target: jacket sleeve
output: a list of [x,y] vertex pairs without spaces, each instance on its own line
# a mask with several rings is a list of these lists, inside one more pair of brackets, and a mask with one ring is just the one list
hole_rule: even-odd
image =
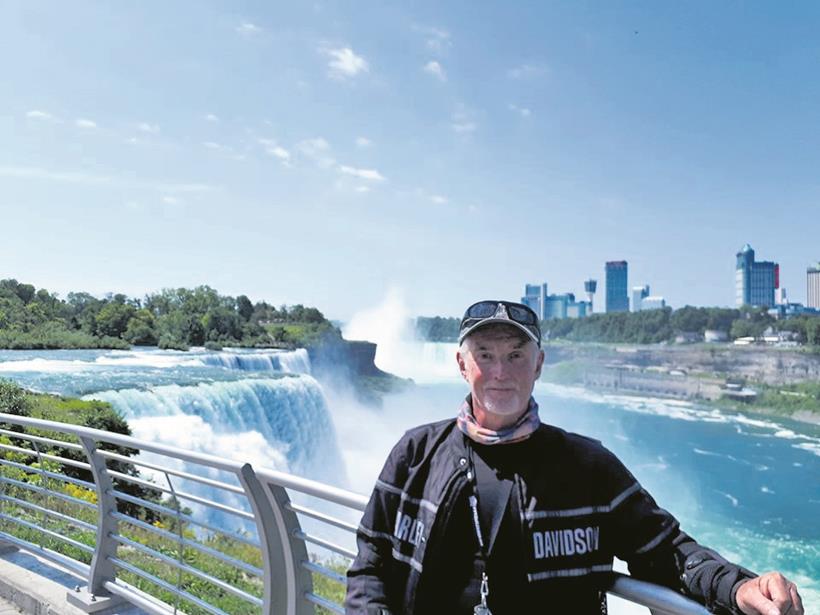
[[627,562],[632,576],[673,589],[704,605],[713,613],[742,615],[735,600],[736,590],[742,582],[758,575],[728,561],[713,550],[699,544],[680,529],[678,521],[669,513],[658,506],[650,494],[642,488],[631,474],[613,455],[614,464],[608,469],[621,475],[617,480],[630,494],[613,508],[613,522],[619,539],[616,549],[616,555]]
[[358,554],[347,572],[347,590],[345,602],[345,613],[349,615],[388,615],[399,610],[395,606],[399,599],[395,587],[395,568],[392,555],[393,545],[393,528],[400,498],[395,486],[403,484],[403,476],[406,472],[406,440],[404,437],[392,450],[379,476],[357,531]]

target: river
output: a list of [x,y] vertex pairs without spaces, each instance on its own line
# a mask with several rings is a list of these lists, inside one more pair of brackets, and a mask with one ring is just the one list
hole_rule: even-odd
[[[387,453],[403,431],[419,423],[452,416],[468,389],[455,370],[454,345],[413,343],[377,356],[379,367],[416,380],[416,387],[385,397],[382,409],[360,405],[349,390],[325,387],[313,377],[306,351],[181,352],[140,349],[129,351],[0,351],[0,376],[35,390],[109,401],[127,417],[135,436],[249,461],[254,464],[290,471],[365,493],[369,491]],[[535,392],[543,421],[599,439],[622,459],[659,503],[679,518],[684,529],[702,542],[756,571],[779,569],[799,583],[810,614],[820,606],[820,427],[781,419],[752,417],[702,408],[686,402],[605,395],[538,382]]]

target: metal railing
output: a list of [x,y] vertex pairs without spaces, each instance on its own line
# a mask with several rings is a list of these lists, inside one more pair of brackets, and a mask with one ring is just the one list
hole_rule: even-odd
[[[249,464],[145,441],[105,431],[0,413],[0,540],[66,567],[86,583],[67,594],[67,601],[89,613],[125,601],[155,615],[180,613],[291,615],[343,612],[344,572],[355,554],[352,548],[357,522],[368,498],[341,489],[274,470],[252,468]],[[618,575],[608,592],[649,608],[654,615],[702,615],[708,611],[673,591]]]

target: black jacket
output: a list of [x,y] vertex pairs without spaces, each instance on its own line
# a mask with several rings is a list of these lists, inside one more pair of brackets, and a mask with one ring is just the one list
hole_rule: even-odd
[[[611,574],[613,555],[628,562],[631,575],[676,589],[718,613],[739,613],[733,598],[739,583],[755,574],[730,563],[681,532],[676,518],[661,508],[614,455],[595,440],[543,424],[527,439],[533,453],[516,473],[510,499],[512,512],[519,525],[520,553],[516,563],[527,573],[523,600],[531,612],[599,613],[599,587]],[[427,615],[436,612],[436,576],[453,554],[442,552],[443,534],[469,487],[467,441],[452,419],[410,429],[391,451],[374,489],[358,530],[358,555],[348,572],[346,610],[347,614],[420,613]],[[494,615],[502,615],[503,609],[494,608]]]

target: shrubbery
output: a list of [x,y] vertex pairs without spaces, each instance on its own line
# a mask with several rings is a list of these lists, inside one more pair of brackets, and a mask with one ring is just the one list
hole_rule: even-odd
[[166,289],[140,300],[117,294],[98,299],[87,293],[71,293],[63,300],[43,289],[37,290],[31,285],[8,279],[0,281],[0,348],[14,349],[103,348],[127,348],[131,345],[157,345],[161,348],[185,350],[191,346],[203,346],[207,344],[212,348],[227,346],[292,346],[316,343],[326,335],[338,335],[338,331],[327,321],[318,309],[301,305],[274,307],[263,301],[254,304],[247,296],[223,296],[207,285],[191,289]]

